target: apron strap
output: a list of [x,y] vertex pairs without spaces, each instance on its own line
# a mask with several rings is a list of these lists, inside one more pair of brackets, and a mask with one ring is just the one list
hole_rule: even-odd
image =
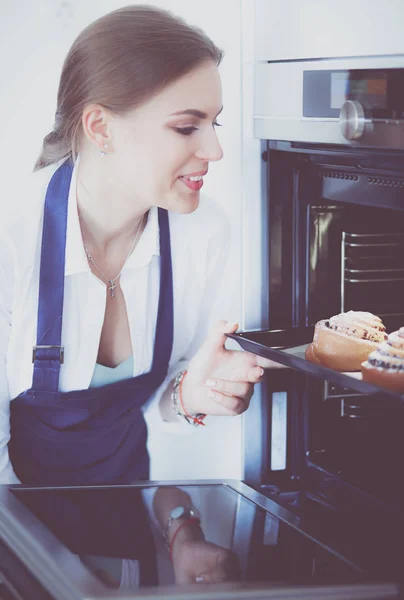
[[159,207],[158,210],[158,215],[160,238],[160,289],[153,356],[152,371],[160,371],[165,368],[164,378],[166,375],[172,351],[173,341],[174,304],[173,297],[173,284],[170,233],[168,211]]
[[40,267],[37,333],[37,342],[33,350],[33,360],[34,364],[32,388],[36,390],[58,390],[60,366],[63,361],[63,350],[61,343],[65,266],[65,257],[68,199],[73,166],[69,159],[55,171],[51,179],[47,189],[45,201]]
[[[48,186],[45,201],[40,270],[37,339],[37,343],[33,350],[33,359],[34,365],[32,389],[36,391],[58,391],[60,369],[64,356],[64,350],[61,345],[65,268],[65,258],[68,200],[73,167],[71,161],[66,161],[53,175]],[[153,357],[152,371],[157,372],[167,372],[173,344],[173,290],[169,219],[167,210],[158,207],[159,234],[160,238],[160,288]]]

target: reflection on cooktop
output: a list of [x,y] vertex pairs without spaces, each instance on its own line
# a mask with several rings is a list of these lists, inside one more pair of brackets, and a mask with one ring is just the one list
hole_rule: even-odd
[[[141,586],[241,580],[247,582],[309,584],[351,583],[366,580],[364,574],[299,531],[225,485],[189,485],[178,487],[118,487],[13,489],[12,493],[93,573],[108,588],[132,589]],[[184,499],[200,517],[200,528],[195,525],[185,526],[172,543],[172,562],[163,541],[161,515],[170,514],[177,497]]]
[[351,490],[349,496],[347,488],[335,483],[330,476],[321,488],[318,484],[312,493],[306,490],[281,492],[272,486],[261,486],[259,491],[294,513],[299,518],[299,526],[310,532],[312,537],[338,552],[352,563],[360,566],[367,573],[371,573],[371,577],[386,581],[400,579],[403,571],[403,553],[396,548],[401,547],[404,531],[403,514],[374,500],[357,490]]

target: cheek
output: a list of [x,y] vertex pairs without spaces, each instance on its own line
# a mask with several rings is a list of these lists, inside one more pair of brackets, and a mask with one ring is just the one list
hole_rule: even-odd
[[180,153],[175,148],[171,147],[169,151],[162,151],[162,147],[152,154],[148,165],[144,164],[144,173],[151,177],[156,187],[167,189],[171,189],[176,182],[178,177],[181,173],[181,169],[184,165],[184,160]]
[[173,191],[178,192],[178,177],[187,171],[192,157],[192,140],[167,132],[157,132],[153,135],[143,136],[138,133],[137,138],[139,143],[133,145],[133,139],[127,139],[125,144],[120,149],[118,161],[118,167],[122,177],[122,181],[126,181],[129,185],[134,186],[143,194],[156,196]]

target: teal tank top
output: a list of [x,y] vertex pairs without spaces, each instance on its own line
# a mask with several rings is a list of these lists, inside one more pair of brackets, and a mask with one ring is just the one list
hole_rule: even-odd
[[134,361],[133,355],[126,360],[115,367],[112,368],[96,363],[91,381],[89,387],[99,387],[122,380],[128,379],[133,377]]

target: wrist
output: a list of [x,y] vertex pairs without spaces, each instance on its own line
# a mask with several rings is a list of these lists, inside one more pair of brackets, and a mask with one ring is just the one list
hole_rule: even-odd
[[189,414],[193,416],[197,411],[194,410],[190,401],[192,398],[192,383],[187,371],[186,371],[180,385],[180,389],[179,391],[180,395],[180,399],[181,409],[184,414]]
[[202,413],[198,413],[190,407],[186,406],[184,400],[184,392],[187,396],[187,400],[190,398],[192,393],[189,388],[189,378],[186,376],[188,371],[184,371],[179,373],[174,382],[172,397],[172,407],[176,414],[184,418],[189,424],[198,425],[204,425],[203,420],[206,415]]
[[205,539],[198,519],[192,518],[185,518],[183,519],[178,519],[174,526],[172,528],[168,539],[170,547],[175,545],[176,546],[181,545],[182,542],[189,541]]
[[169,537],[169,553],[171,561],[173,561],[175,557],[186,542],[201,541],[205,539],[201,528],[199,519],[194,517],[190,518],[178,519],[178,520]]

